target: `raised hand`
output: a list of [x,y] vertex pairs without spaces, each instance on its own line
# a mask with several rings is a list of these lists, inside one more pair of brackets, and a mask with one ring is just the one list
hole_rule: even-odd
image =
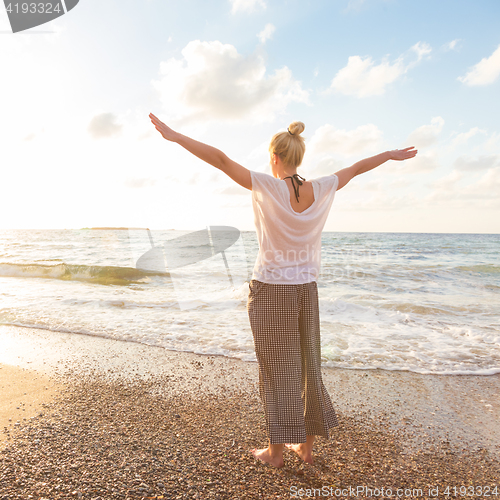
[[393,160],[400,161],[408,159],[415,157],[418,151],[413,147],[414,146],[403,149],[390,151],[391,159]]
[[149,116],[152,122],[155,127],[161,134],[165,139],[174,142],[178,138],[178,134],[160,120],[154,115],[150,112]]

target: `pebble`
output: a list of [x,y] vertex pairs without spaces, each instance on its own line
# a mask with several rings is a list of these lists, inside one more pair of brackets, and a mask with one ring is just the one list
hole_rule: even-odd
[[500,476],[500,463],[487,450],[457,449],[449,442],[425,442],[422,451],[403,448],[405,432],[417,429],[410,422],[399,434],[388,430],[383,422],[338,414],[340,426],[332,430],[332,440],[318,439],[315,444],[315,465],[304,464],[293,452],[285,451],[283,468],[276,469],[255,460],[248,450],[266,444],[265,421],[257,393],[186,394],[181,398],[168,395],[168,385],[176,383],[165,379],[110,381],[95,375],[72,381],[64,395],[46,408],[47,417],[19,424],[20,430],[0,452],[0,499],[18,499],[21,486],[23,498],[32,496],[38,500],[60,500],[72,497],[94,500],[149,498],[154,499],[258,499],[289,498],[291,485],[302,488],[320,488],[325,485],[350,485],[369,484],[374,488],[397,484],[415,488],[450,484],[458,487],[471,484],[494,485]]

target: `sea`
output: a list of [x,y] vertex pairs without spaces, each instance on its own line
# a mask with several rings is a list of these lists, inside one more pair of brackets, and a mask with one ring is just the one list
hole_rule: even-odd
[[[109,338],[117,341],[134,342],[169,349],[255,361],[252,335],[246,309],[249,283],[258,248],[255,232],[214,226],[187,231],[132,228],[104,228],[52,230],[0,230],[0,324]],[[322,269],[318,281],[321,325],[323,366],[361,370],[372,369],[409,371],[424,374],[476,375],[485,376],[500,373],[500,234],[342,233],[324,232],[322,239]]]

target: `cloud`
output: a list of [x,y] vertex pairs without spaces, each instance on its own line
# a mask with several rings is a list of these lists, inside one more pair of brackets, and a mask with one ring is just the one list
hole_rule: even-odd
[[494,132],[486,142],[484,146],[486,150],[490,150],[497,151],[500,149],[500,133],[496,132]]
[[456,170],[453,170],[451,173],[434,181],[430,185],[431,187],[438,190],[450,190],[455,189],[455,187],[464,177],[464,173]]
[[[430,45],[424,42],[418,42],[409,49],[417,54],[417,61],[415,62],[418,62],[425,57],[429,55],[432,51],[432,49]],[[411,64],[413,65],[416,63],[414,62]]]
[[[348,57],[347,66],[338,71],[331,83],[331,89],[345,95],[352,95],[359,98],[385,94],[387,86],[399,78],[419,62],[432,51],[431,46],[423,42],[419,42],[413,46],[404,54],[391,63],[388,58],[384,58],[380,64],[376,65],[370,56],[362,57],[357,55]],[[418,59],[413,60],[415,53]]]
[[455,160],[454,165],[458,170],[471,171],[485,170],[494,167],[500,163],[500,155],[481,155],[476,157],[472,157],[468,155],[464,155],[459,157]]
[[486,134],[486,131],[478,128],[479,127],[473,127],[475,128],[471,128],[468,132],[461,133],[459,134],[453,139],[452,144],[454,146],[458,146],[467,143],[469,139],[476,135],[480,133],[482,134]]
[[25,136],[23,140],[27,142],[32,141],[36,136],[36,134],[32,132]]
[[459,173],[453,172],[448,176],[435,182],[435,189],[427,198],[427,202],[432,204],[443,203],[460,208],[465,208],[480,207],[488,209],[496,209],[500,208],[500,199],[497,194],[500,192],[500,167],[490,169],[479,179],[473,183],[468,183],[464,186],[459,186],[457,182],[466,177],[461,177]]
[[232,7],[231,11],[233,15],[234,14],[240,11],[245,12],[253,12],[259,8],[266,9],[266,3],[262,0],[230,0]]
[[338,160],[331,157],[327,157],[320,160],[313,164],[308,166],[304,165],[304,175],[308,178],[318,178],[324,176],[331,175],[338,171],[346,166],[344,163]]
[[362,125],[352,130],[345,130],[337,129],[330,124],[326,124],[318,128],[311,139],[308,145],[308,149],[314,154],[333,154],[337,153],[345,155],[356,155],[379,148],[382,141],[382,132],[373,124]]
[[234,46],[217,41],[203,42],[198,40],[189,42],[182,52],[182,59],[173,58],[160,64],[160,80],[151,82],[158,91],[161,100],[170,116],[169,119],[208,120],[231,120],[250,117],[259,122],[272,120],[277,113],[284,112],[288,104],[292,102],[308,103],[308,92],[302,89],[301,84],[293,79],[291,71],[286,67],[277,70],[271,75],[267,75],[263,58],[258,55],[242,56]]
[[500,207],[500,198],[497,196],[500,191],[500,167],[489,169],[479,180],[478,182],[465,188],[465,195],[472,198],[475,198],[481,201],[493,201],[495,207]]
[[444,119],[438,116],[431,119],[431,124],[421,126],[414,131],[410,134],[407,140],[408,144],[417,147],[415,148],[420,148],[429,146],[437,142],[439,134],[440,134],[444,125]]
[[265,27],[257,36],[262,44],[264,44],[267,40],[271,39],[276,29],[274,25],[270,23],[267,23]]
[[363,181],[358,184],[353,184],[352,188],[359,191],[366,191],[382,193],[387,193],[405,189],[414,185],[414,180],[407,176],[400,175],[391,177],[384,176],[383,178],[380,174],[384,172],[388,164],[386,163],[379,167],[379,169],[372,175],[363,177]]
[[[218,189],[218,194],[225,195],[234,195],[238,196],[243,195],[246,197],[248,192],[244,189],[241,188],[241,186],[235,185],[234,186],[234,182],[232,185],[222,188]],[[246,200],[248,202],[247,197]]]
[[120,134],[123,126],[116,122],[116,116],[111,113],[103,113],[93,117],[90,122],[87,129],[89,133],[92,137],[97,139],[109,137]]
[[494,83],[500,75],[500,45],[489,58],[484,58],[478,63],[470,69],[470,71],[463,77],[459,77],[458,80],[469,86],[482,86]]
[[381,191],[371,191],[371,196],[367,196],[367,190],[357,189],[357,182],[355,179],[342,193],[342,197],[336,203],[336,211],[345,211],[349,212],[358,211],[366,212],[387,211],[399,212],[406,208],[410,208],[413,212],[420,204],[420,200],[410,193],[402,194],[394,194],[390,192],[386,185],[386,189]]
[[394,81],[404,73],[404,67],[401,60],[397,60],[394,64],[390,64],[386,59],[376,67],[371,57],[364,58],[357,56],[349,56],[347,65],[338,72],[332,81],[330,88],[345,95],[352,95],[358,97],[366,97],[376,95],[382,95],[385,91],[386,86]]
[[444,44],[442,48],[446,51],[451,51],[456,49],[461,39],[456,39]]

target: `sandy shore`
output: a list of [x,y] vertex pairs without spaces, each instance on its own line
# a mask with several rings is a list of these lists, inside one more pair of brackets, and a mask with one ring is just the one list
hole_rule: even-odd
[[[257,394],[257,364],[226,358],[168,351],[163,349],[93,337],[0,326],[0,363],[10,366],[0,369],[1,385],[20,384],[16,392],[2,395],[4,448],[0,453],[0,498],[137,498],[289,498],[300,489],[322,488],[331,498],[339,488],[392,488],[396,498],[396,487],[423,488],[421,498],[436,498],[428,488],[438,488],[439,498],[447,486],[499,487],[500,467],[496,459],[500,450],[500,377],[434,376],[401,372],[324,369],[324,379],[340,417],[341,426],[333,431],[331,440],[318,440],[315,466],[306,465],[287,453],[284,469],[278,470],[256,463],[247,450],[265,443],[263,412]],[[22,389],[19,374],[32,382],[29,390]],[[49,378],[57,381],[58,391],[46,389]],[[16,405],[23,401],[25,405],[22,421]],[[26,401],[19,400],[19,390],[25,390]]]
[[[24,422],[38,415],[43,412],[43,405],[53,400],[57,392],[57,384],[49,377],[40,372],[7,365],[0,365],[0,448],[4,445],[9,434],[14,434],[15,430]],[[9,429],[9,433],[1,431]]]

